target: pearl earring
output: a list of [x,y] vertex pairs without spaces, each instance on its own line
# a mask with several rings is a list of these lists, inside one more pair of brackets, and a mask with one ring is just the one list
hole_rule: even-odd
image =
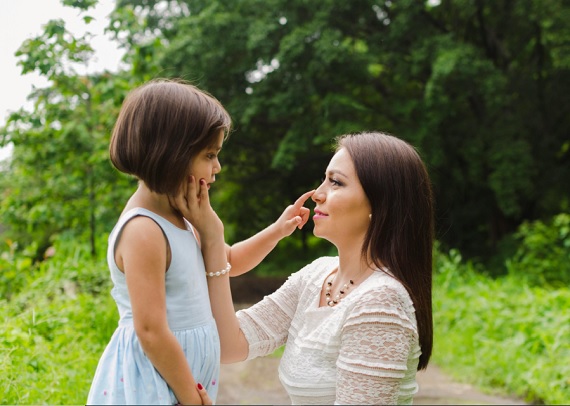
[[369,218],[371,221],[372,216],[373,215],[369,214]]

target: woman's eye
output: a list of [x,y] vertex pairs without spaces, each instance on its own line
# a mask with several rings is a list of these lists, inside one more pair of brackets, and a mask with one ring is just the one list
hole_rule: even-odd
[[324,177],[322,178],[321,179],[321,184],[327,181],[334,186],[342,186],[342,183],[335,179],[331,177]]
[[342,185],[341,182],[340,182],[333,178],[329,178],[329,181],[332,185],[336,186],[340,186]]

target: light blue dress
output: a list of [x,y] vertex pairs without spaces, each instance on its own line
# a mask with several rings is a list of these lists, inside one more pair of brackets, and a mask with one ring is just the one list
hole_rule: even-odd
[[118,235],[129,220],[137,216],[145,216],[151,218],[160,226],[169,242],[171,251],[171,263],[165,275],[167,320],[170,328],[183,350],[195,380],[203,385],[214,402],[218,391],[218,380],[220,368],[220,346],[218,332],[211,311],[203,258],[198,244],[189,224],[189,230],[182,230],[163,218],[152,212],[142,208],[131,209],[121,217],[109,237],[107,259],[114,286],[111,293],[117,304],[120,316],[119,324],[104,352],[99,362],[88,397],[87,404],[177,404],[176,397],[144,352],[134,330],[132,312],[125,276],[118,268],[114,259],[114,250]]

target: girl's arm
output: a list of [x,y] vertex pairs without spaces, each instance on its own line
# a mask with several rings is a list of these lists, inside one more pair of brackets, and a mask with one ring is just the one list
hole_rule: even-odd
[[228,259],[232,266],[230,276],[237,276],[249,271],[259,264],[275,247],[280,240],[287,236],[291,235],[296,228],[300,229],[305,225],[309,218],[310,210],[302,205],[313,195],[314,191],[309,191],[299,197],[295,203],[287,207],[277,221],[258,233],[248,239],[226,247]]
[[[230,288],[230,279],[228,274],[217,276],[208,277],[208,284],[211,306],[218,329],[221,342],[221,363],[232,363],[270,354],[286,342],[290,326],[296,310],[303,284],[300,271],[289,277],[285,284],[272,294],[266,297],[260,302],[248,309],[235,313]],[[210,261],[209,255],[205,252],[204,256],[206,261]]]
[[128,222],[124,228],[116,250],[116,255],[118,264],[125,274],[127,284],[132,307],[135,332],[144,351],[154,366],[173,391],[178,401],[183,404],[203,404],[198,392],[195,381],[180,345],[168,327],[166,315],[165,280],[167,257],[167,244],[161,228],[151,219],[144,217],[136,217]]
[[[201,179],[198,191],[193,176],[190,176],[189,182],[185,183],[177,195],[170,198],[170,204],[182,213],[182,214],[198,231],[200,239],[200,245],[207,273],[221,271],[225,269],[228,263],[223,224],[210,205],[208,191],[205,180]],[[219,276],[207,277],[210,301],[220,338],[221,350],[221,359],[223,363],[240,361],[246,358],[248,351],[248,345],[235,314],[229,282],[229,272]]]
[[[200,181],[200,192],[196,190],[193,177],[189,181],[176,197],[171,199],[171,204],[179,210],[190,223],[194,225],[200,234],[201,248],[207,273],[224,270],[227,264],[226,245],[224,241],[223,224],[211,207],[209,201],[208,191],[205,182]],[[231,294],[229,278],[229,272],[219,276],[208,277],[208,287],[212,311],[217,324],[221,345],[221,357],[222,363],[231,363],[245,360],[249,354],[250,344],[244,333],[236,316]],[[263,231],[259,234],[244,242],[242,249],[238,250],[238,266],[247,266],[260,261],[272,248],[271,244],[264,245],[264,237],[269,238]],[[288,207],[277,222],[291,233],[298,224],[304,224],[308,218],[308,209],[300,210],[303,204],[313,192],[305,193],[294,205]],[[247,259],[241,257],[257,246],[268,250],[263,254],[257,254],[250,252],[256,258],[246,263]],[[280,334],[285,338],[289,325],[285,323],[279,323]],[[274,311],[267,311],[268,317],[273,320],[275,315]],[[265,301],[259,304],[264,309],[271,308],[272,304],[264,305]],[[268,336],[273,334],[261,332],[261,335]],[[258,338],[250,337],[251,341],[258,341]],[[275,311],[280,311],[275,307]]]

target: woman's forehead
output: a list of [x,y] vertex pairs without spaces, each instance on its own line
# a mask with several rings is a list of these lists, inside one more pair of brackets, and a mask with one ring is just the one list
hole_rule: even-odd
[[347,152],[345,148],[340,148],[331,159],[327,168],[327,172],[332,172],[339,173],[347,177],[355,174],[354,165],[351,158],[349,153]]

